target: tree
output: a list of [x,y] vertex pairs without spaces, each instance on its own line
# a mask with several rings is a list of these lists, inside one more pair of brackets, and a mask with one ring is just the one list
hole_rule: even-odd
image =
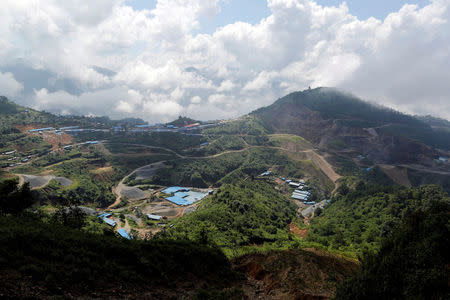
[[448,266],[450,262],[448,250],[450,246],[449,231],[448,225],[450,220],[450,207],[448,199],[441,201],[431,201],[428,209],[424,211],[418,211],[407,217],[405,221],[393,231],[389,238],[385,239],[379,252],[375,254],[366,254],[362,261],[362,266],[359,273],[342,284],[337,290],[336,299],[448,299],[448,285],[449,271]]
[[57,212],[56,211],[52,217],[52,221],[75,229],[81,229],[85,224],[86,218],[86,214],[78,207],[72,207],[68,208],[60,208]]
[[17,180],[6,180],[0,183],[0,211],[4,213],[16,214],[20,214],[27,208],[31,206],[36,200],[29,187],[29,183],[25,183],[19,188]]

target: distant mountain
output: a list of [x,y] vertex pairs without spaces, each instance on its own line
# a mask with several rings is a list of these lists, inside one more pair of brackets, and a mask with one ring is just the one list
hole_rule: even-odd
[[432,165],[434,160],[440,155],[439,149],[446,151],[450,150],[450,131],[438,130],[431,126],[429,121],[401,113],[397,111],[368,103],[350,94],[331,88],[316,88],[290,94],[278,100],[271,105],[254,111],[250,114],[257,117],[264,123],[265,127],[274,132],[297,134],[308,139],[320,148],[340,152],[346,152],[353,151],[366,156],[376,163],[419,163],[425,165]]

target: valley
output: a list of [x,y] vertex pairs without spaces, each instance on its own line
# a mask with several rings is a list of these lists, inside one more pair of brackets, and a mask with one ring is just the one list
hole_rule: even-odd
[[[67,229],[67,246],[79,238],[86,241],[81,251],[92,252],[90,240],[102,239],[114,249],[121,249],[133,257],[133,250],[146,257],[142,249],[156,244],[157,257],[164,257],[164,246],[169,249],[170,262],[177,261],[176,270],[181,262],[173,257],[182,249],[215,261],[204,265],[209,275],[217,265],[227,274],[227,284],[218,284],[215,272],[210,282],[200,270],[191,276],[218,290],[205,292],[201,284],[191,284],[182,276],[167,273],[149,257],[147,262],[130,259],[137,270],[120,265],[114,267],[138,273],[144,281],[157,278],[165,283],[155,289],[156,296],[175,296],[164,286],[169,277],[177,281],[178,293],[220,295],[267,299],[284,299],[290,297],[328,299],[333,297],[341,283],[358,272],[362,257],[367,253],[377,253],[385,240],[407,217],[430,206],[432,201],[448,202],[450,187],[450,148],[447,131],[437,130],[418,119],[369,104],[331,89],[321,88],[290,94],[271,105],[236,119],[203,122],[182,117],[170,123],[150,125],[141,120],[112,120],[100,117],[57,116],[18,106],[5,98],[0,99],[9,112],[0,114],[1,137],[0,148],[1,181],[12,197],[20,191],[25,194],[28,188],[33,202],[28,209],[30,224],[12,215],[2,222],[19,225],[9,230],[18,230],[22,226],[45,228],[61,238]],[[70,288],[64,283],[65,289],[81,296],[82,288]],[[18,274],[10,271],[7,276],[20,276],[33,273],[26,269]],[[148,264],[154,266],[154,272],[138,271]],[[36,282],[33,276],[23,284],[33,286]],[[106,290],[98,287],[98,293],[105,296]],[[51,294],[51,287],[47,286],[42,292]],[[45,234],[36,230],[34,239]],[[53,244],[53,236],[44,236]],[[55,253],[56,261],[64,258]]]

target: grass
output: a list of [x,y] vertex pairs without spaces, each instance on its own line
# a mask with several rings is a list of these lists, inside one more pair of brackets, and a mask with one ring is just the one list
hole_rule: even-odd
[[314,147],[310,142],[302,137],[296,135],[288,134],[270,134],[269,137],[269,141],[275,146],[286,148],[295,148],[296,151],[300,151],[307,150],[315,148]]

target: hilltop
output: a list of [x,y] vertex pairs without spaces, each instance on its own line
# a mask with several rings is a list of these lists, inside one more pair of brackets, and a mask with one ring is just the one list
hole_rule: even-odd
[[396,183],[405,184],[409,186],[427,183],[439,183],[449,189],[450,164],[443,163],[438,158],[450,156],[450,134],[448,121],[431,117],[416,117],[404,114],[394,110],[369,103],[350,94],[331,88],[316,88],[292,93],[275,101],[272,105],[255,110],[250,115],[260,120],[265,128],[274,133],[285,133],[299,135],[309,140],[321,150],[329,154],[329,159],[342,175],[350,175],[360,167],[373,169],[378,166]]

